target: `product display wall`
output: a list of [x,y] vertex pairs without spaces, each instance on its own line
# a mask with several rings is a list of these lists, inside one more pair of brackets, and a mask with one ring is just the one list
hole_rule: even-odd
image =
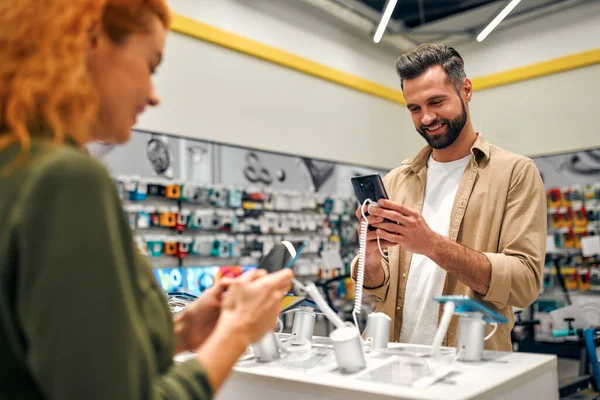
[[[582,151],[542,157],[535,157],[534,161],[539,170],[547,190],[548,210],[548,234],[546,263],[544,271],[543,293],[534,306],[534,317],[542,322],[537,329],[537,337],[552,337],[552,329],[558,329],[562,326],[552,326],[549,312],[573,303],[579,306],[588,322],[593,325],[600,325],[600,296],[592,295],[600,290],[600,255],[590,247],[590,241],[600,241],[600,149],[591,149]],[[561,325],[567,325],[561,321],[557,321]],[[564,294],[563,285],[568,294]]]
[[296,266],[297,274],[304,277],[327,278],[347,274],[350,261],[356,253],[356,222],[353,214],[357,206],[350,182],[350,177],[371,173],[385,175],[387,171],[224,145],[149,132],[134,131],[130,141],[125,146],[89,145],[90,153],[102,160],[113,176],[140,251],[149,257],[158,280],[165,292],[182,291],[197,295],[224,276],[236,276],[257,265],[262,256],[268,252],[273,244],[281,240],[303,240],[309,244]]

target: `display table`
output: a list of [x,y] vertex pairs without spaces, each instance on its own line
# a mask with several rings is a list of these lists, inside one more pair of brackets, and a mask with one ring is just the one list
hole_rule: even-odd
[[[484,361],[473,363],[457,362],[449,365],[455,370],[427,388],[417,389],[410,382],[425,370],[431,361],[430,357],[403,357],[402,351],[421,350],[423,354],[428,353],[428,348],[424,346],[406,346],[392,342],[385,354],[368,353],[366,370],[356,374],[344,375],[336,370],[325,372],[311,368],[318,363],[318,357],[304,361],[303,367],[282,361],[260,364],[252,360],[240,361],[217,396],[217,400],[253,400],[278,399],[291,400],[322,399],[364,400],[391,399],[445,399],[449,400],[478,399],[511,400],[524,399],[558,399],[557,361],[556,356],[521,353],[485,352]],[[333,356],[333,352],[328,356],[323,355],[322,359]]]

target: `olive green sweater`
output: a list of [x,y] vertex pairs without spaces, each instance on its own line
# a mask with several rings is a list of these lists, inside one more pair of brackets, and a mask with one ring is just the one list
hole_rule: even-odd
[[36,140],[26,164],[10,175],[2,174],[18,153],[17,145],[0,151],[0,399],[114,400],[125,399],[211,399],[212,393],[203,369],[195,360],[174,366],[172,359],[174,346],[172,318],[165,299],[146,261],[137,251],[112,179],[102,164],[71,145],[54,147],[44,140]]

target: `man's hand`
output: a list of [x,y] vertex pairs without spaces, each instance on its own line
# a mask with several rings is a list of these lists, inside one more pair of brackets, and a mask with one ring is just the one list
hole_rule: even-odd
[[394,245],[399,245],[408,251],[425,256],[480,294],[485,295],[489,290],[491,279],[491,263],[483,253],[470,249],[447,238],[431,230],[424,218],[418,211],[388,200],[380,200],[378,203],[379,207],[371,207],[368,212],[375,217],[385,218],[394,222],[384,222],[374,225],[378,228],[376,232],[381,238]]
[[[381,286],[384,281],[384,274],[381,265],[382,256],[379,250],[376,231],[367,231],[367,239],[365,259],[365,279],[364,283],[366,287],[370,287],[372,288]],[[376,226],[383,222],[383,218],[371,215],[370,214],[367,218],[369,226]],[[380,242],[382,250],[395,245],[381,238]],[[355,215],[361,223],[364,220],[361,212],[361,206],[356,211]],[[357,229],[359,238],[361,233],[361,228],[359,224],[358,231]]]
[[[442,237],[429,227],[421,213],[404,205],[383,199],[378,202],[378,207],[370,207],[369,212],[373,218],[379,218],[382,222],[373,224],[377,229],[375,237],[378,234],[380,238],[390,245],[400,245],[406,250],[413,253],[429,256]],[[394,222],[383,222],[384,218]]]

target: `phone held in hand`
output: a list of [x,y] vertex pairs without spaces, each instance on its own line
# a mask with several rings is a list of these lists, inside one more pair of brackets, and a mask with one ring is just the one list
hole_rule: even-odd
[[[364,175],[351,178],[351,180],[356,197],[362,206],[366,199],[370,199],[375,203],[382,199],[389,199],[382,180],[379,174],[375,173],[375,174]],[[369,230],[372,231],[377,229],[369,225]],[[365,210],[365,216],[370,215]],[[384,220],[387,222],[393,222],[386,219]]]
[[375,173],[375,174],[364,175],[351,178],[351,180],[355,194],[360,203],[363,204],[366,199],[371,199],[374,203],[381,199],[389,199],[381,178],[379,174]]

